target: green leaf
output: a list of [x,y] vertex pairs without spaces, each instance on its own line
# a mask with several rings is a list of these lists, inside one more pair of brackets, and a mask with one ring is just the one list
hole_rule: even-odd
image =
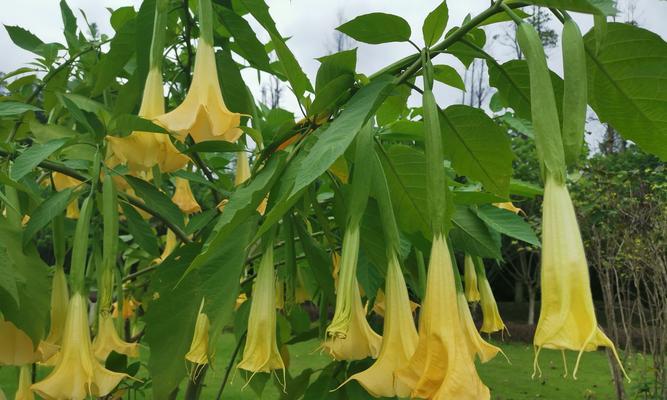
[[124,175],[123,177],[132,187],[138,196],[161,216],[176,226],[183,227],[183,215],[177,205],[172,202],[169,197],[149,183],[141,179],[128,175]]
[[56,139],[43,144],[34,144],[22,153],[15,159],[10,172],[11,179],[17,181],[30,172],[48,157],[67,143],[69,139],[62,138],[64,139]]
[[64,27],[63,31],[70,51],[70,56],[78,46],[78,41],[76,36],[77,26],[77,21],[75,16],[71,9],[65,0],[60,0],[60,9]]
[[512,174],[512,161],[514,157],[512,152],[509,138],[505,132],[487,116],[483,110],[463,105],[453,105],[441,112],[443,136],[443,143],[445,143],[445,154],[452,162],[453,168],[459,173],[479,181],[483,184],[486,190],[502,197],[507,197],[510,178]]
[[422,28],[424,41],[426,46],[429,47],[436,43],[440,38],[444,32],[448,19],[448,8],[445,0],[431,12],[428,15],[424,21]]
[[[484,30],[478,28],[472,30],[463,37],[477,47],[472,47],[460,41],[457,41],[447,48],[446,52],[453,55],[461,61],[467,69],[475,58],[485,59],[490,57],[482,50],[486,42],[486,34]],[[453,33],[459,27],[456,27],[451,29],[447,32],[446,37]]]
[[603,123],[609,123],[626,139],[634,142],[645,151],[656,155],[664,161],[667,160],[667,118],[667,91],[660,89],[666,84],[665,67],[667,60],[667,44],[659,35],[644,29],[627,24],[609,23],[606,34],[597,53],[595,53],[595,35],[591,30],[585,36],[589,85],[589,103]]
[[96,66],[95,72],[96,74],[95,85],[93,89],[93,95],[97,95],[107,88],[121,72],[136,50],[136,19],[133,18],[125,22],[122,26],[116,33],[110,44],[110,51],[104,55]]
[[62,214],[72,199],[73,188],[69,188],[62,191],[57,192],[43,202],[30,214],[30,218],[23,235],[23,240],[24,244],[28,243],[37,232],[48,224],[58,215]]
[[36,54],[41,55],[38,51],[45,43],[40,39],[29,31],[21,27],[17,26],[12,26],[4,25],[5,29],[6,29],[9,36],[13,43],[25,50],[32,52]]
[[450,237],[456,249],[474,255],[486,258],[490,258],[501,259],[500,242],[495,240],[484,221],[479,218],[476,213],[468,207],[464,206],[456,205],[452,220],[454,227],[450,232]]
[[228,48],[221,51],[216,52],[216,56],[219,82],[222,91],[224,102],[231,111],[238,112],[244,114],[251,115],[254,110],[253,100],[247,87],[244,82],[237,64],[233,59]]
[[336,29],[358,41],[373,44],[378,44],[390,42],[404,42],[409,40],[411,35],[410,25],[402,18],[395,15],[383,13],[372,13],[361,15],[346,23],[340,26]]
[[[495,14],[488,18],[478,25],[478,27],[485,26],[497,23],[504,22],[508,22],[513,21],[509,14],[505,12],[501,12]],[[514,14],[518,16],[519,18],[523,19],[531,15],[518,8],[513,10]]]
[[13,305],[18,308],[20,305],[20,299],[17,286],[17,278],[14,265],[5,247],[0,247],[0,293],[3,289],[8,294],[13,301]]
[[412,90],[408,85],[399,85],[394,88],[377,110],[376,115],[376,120],[379,126],[384,126],[405,117],[409,113],[407,102]]
[[126,136],[135,131],[159,133],[166,133],[165,129],[155,124],[151,121],[132,114],[122,114],[116,116],[110,121],[108,129],[108,134],[115,136]]
[[221,18],[223,24],[232,35],[240,53],[251,65],[259,69],[269,72],[271,71],[270,61],[263,44],[258,39],[252,28],[245,19],[233,11],[226,7],[217,7],[218,14]]
[[529,3],[545,7],[569,10],[584,13],[613,16],[617,13],[614,0],[529,0],[525,1],[521,0],[508,0],[506,4],[519,3]]
[[434,79],[448,85],[464,91],[466,90],[464,81],[456,70],[456,69],[448,65],[434,65],[433,68],[433,75]]
[[33,245],[23,246],[20,230],[13,228],[0,216],[0,253],[5,254],[4,261],[10,263],[13,270],[19,301],[14,303],[10,294],[4,290],[0,288],[0,311],[3,315],[4,319],[13,323],[30,337],[35,348],[44,336],[47,325],[49,308],[50,290],[48,275],[48,268],[41,258]]
[[346,103],[344,111],[329,125],[318,129],[315,133],[319,139],[299,166],[300,172],[297,176],[290,195],[298,193],[325,172],[344,152],[354,139],[359,131],[388,94],[388,89],[393,88],[392,77],[382,77],[375,80],[360,90]]
[[[530,84],[528,67],[525,60],[511,60],[501,65],[487,59],[487,65],[489,69],[489,84],[498,89],[498,95],[506,106],[512,108],[517,116],[528,121],[532,121],[530,101]],[[560,118],[562,122],[562,103],[564,87],[562,79],[555,73],[552,70],[550,75]]]
[[307,231],[301,220],[296,219],[294,224],[309,265],[313,272],[313,276],[317,282],[326,302],[335,303],[334,286],[334,281],[331,273],[333,266],[331,257]]
[[341,75],[328,82],[327,85],[316,92],[316,96],[309,110],[309,115],[317,115],[324,111],[331,110],[347,96],[354,84],[354,76],[350,74]]
[[321,64],[316,76],[316,93],[322,90],[323,87],[336,78],[343,75],[355,75],[356,64],[357,60],[357,49],[343,51],[326,56],[317,59]]
[[144,250],[152,256],[156,257],[160,255],[160,251],[157,241],[157,236],[150,226],[131,205],[122,202],[121,206],[127,221],[127,227],[129,232],[133,237],[136,243],[139,245],[140,249]]
[[205,141],[197,143],[187,148],[185,151],[186,154],[190,154],[194,152],[205,153],[211,153],[232,152],[245,151],[244,147],[237,143],[233,143],[225,141],[217,140],[212,140],[210,141]]
[[484,205],[477,208],[477,215],[489,226],[499,232],[506,235],[536,246],[540,247],[540,242],[532,228],[523,218],[513,212],[489,205]]
[[533,183],[527,182],[512,178],[510,182],[510,193],[516,195],[532,198],[539,195],[542,195],[544,191],[542,187]]
[[0,103],[0,117],[19,115],[29,111],[40,111],[41,109],[32,105],[24,103],[13,101],[4,101]]

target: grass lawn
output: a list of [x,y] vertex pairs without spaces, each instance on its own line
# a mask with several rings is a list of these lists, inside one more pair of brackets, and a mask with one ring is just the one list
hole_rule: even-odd
[[[563,363],[561,353],[556,351],[543,350],[540,356],[540,363],[543,373],[541,378],[531,379],[533,360],[532,346],[518,343],[505,343],[500,345],[511,361],[511,365],[501,356],[478,368],[481,377],[491,390],[493,399],[502,400],[546,399],[593,399],[597,400],[614,398],[607,359],[604,352],[587,353],[583,356],[577,381],[569,377],[563,378]],[[305,368],[319,369],[329,363],[328,356],[317,351],[318,342],[310,341],[290,346],[290,371],[294,377]],[[217,353],[214,369],[208,371],[201,399],[215,399],[229,357],[234,346],[234,341],[232,335],[223,335]],[[254,392],[249,388],[242,389],[245,383],[241,374],[246,373],[239,370],[233,380],[225,387],[223,399],[256,399]],[[18,368],[3,366],[0,370],[0,385],[9,400],[13,399],[18,375]],[[278,389],[269,382],[263,394],[262,399],[276,399],[280,397]],[[576,353],[567,353],[568,368],[573,368],[576,357]],[[49,371],[39,367],[38,376],[42,376]],[[142,348],[142,359],[146,359],[148,351]],[[312,375],[311,382],[317,377]]]

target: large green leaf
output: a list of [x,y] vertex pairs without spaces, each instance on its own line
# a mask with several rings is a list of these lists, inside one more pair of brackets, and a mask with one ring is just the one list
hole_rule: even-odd
[[[532,122],[530,102],[530,83],[528,67],[525,60],[511,60],[501,65],[489,60],[487,63],[489,70],[489,84],[498,89],[498,95],[503,102],[505,106],[512,108],[519,117]],[[551,79],[561,122],[562,118],[563,81],[557,74],[551,71]]]
[[67,143],[68,139],[63,138],[59,139],[56,139],[43,144],[34,144],[22,153],[15,159],[10,172],[10,176],[13,180],[17,181],[30,172],[49,156]]
[[373,44],[377,44],[391,42],[400,42],[409,41],[411,34],[411,28],[407,21],[400,17],[395,15],[377,12],[379,13],[373,13],[361,15],[335,29],[361,42]]
[[502,197],[507,197],[509,183],[512,172],[512,161],[514,157],[512,152],[509,138],[504,130],[499,127],[483,110],[463,105],[453,105],[441,112],[442,120],[443,141],[446,157],[452,161],[453,168],[459,173],[479,181],[483,184],[486,190]]
[[633,141],[645,151],[656,155],[663,160],[667,159],[667,92],[664,88],[667,83],[667,44],[659,35],[644,29],[627,24],[610,23],[598,52],[596,54],[595,35],[591,30],[585,37],[588,56],[589,94],[589,103],[602,122],[610,123],[625,139]]
[[301,163],[300,172],[297,176],[291,194],[296,194],[320,176],[342,155],[352,142],[361,128],[371,116],[388,93],[387,89],[393,87],[391,77],[380,77],[361,89],[346,103],[344,111],[328,126],[320,128],[315,133],[319,139],[310,150],[308,154]]
[[216,52],[216,56],[218,73],[218,78],[222,91],[224,102],[231,111],[249,115],[253,114],[254,103],[249,91],[244,82],[237,64],[233,59],[231,53],[227,48],[220,51]]
[[318,59],[321,64],[316,76],[316,93],[326,86],[329,82],[343,75],[354,75],[355,73],[357,58],[357,49],[343,51],[325,56]]
[[4,25],[7,32],[12,42],[23,49],[37,54],[41,55],[43,54],[38,50],[43,47],[45,43],[31,32],[19,26],[12,26]]
[[448,19],[448,8],[445,0],[441,2],[433,11],[428,14],[423,23],[422,30],[424,41],[426,46],[429,47],[436,43],[440,38],[444,32]]
[[224,25],[234,38],[235,43],[239,46],[235,47],[245,59],[254,67],[267,71],[271,71],[270,61],[263,44],[258,39],[252,28],[245,19],[226,7],[217,7],[218,14],[221,18]]
[[183,228],[184,222],[183,215],[177,205],[171,201],[169,197],[149,183],[141,179],[128,175],[123,176],[133,189],[138,196],[161,216],[173,224]]
[[496,240],[483,220],[479,218],[475,212],[469,207],[456,205],[452,220],[454,226],[450,231],[450,237],[456,250],[462,250],[469,254],[476,255],[486,258],[493,258],[498,259],[502,258],[500,250],[500,241]]
[[12,295],[0,285],[0,311],[5,319],[13,323],[30,337],[36,347],[44,335],[48,319],[50,288],[48,277],[48,268],[32,245],[24,247],[22,244],[21,231],[12,227],[4,218],[0,217],[0,262],[5,263],[3,270],[12,269],[18,296],[18,302],[14,301]]
[[19,115],[29,111],[37,111],[41,109],[29,104],[13,101],[4,101],[0,103],[0,117]]
[[525,242],[539,247],[540,243],[535,233],[531,227],[524,219],[513,212],[489,205],[484,205],[477,208],[477,215],[489,226],[499,232],[511,237],[521,240]]
[[93,90],[93,94],[99,94],[112,83],[116,76],[118,76],[124,67],[136,51],[136,19],[130,19],[123,24],[114,37],[111,42],[109,52],[104,55],[99,63],[96,67],[96,74],[95,85]]
[[466,90],[464,81],[456,70],[456,69],[448,65],[433,65],[433,75],[434,79],[448,85],[464,91]]
[[133,238],[140,248],[148,253],[152,256],[157,257],[160,253],[156,235],[149,225],[134,208],[134,207],[126,203],[120,203],[123,209],[123,213],[126,217],[128,232],[132,234]]
[[511,0],[506,3],[529,3],[541,6],[569,10],[584,13],[588,13],[602,15],[615,15],[617,11],[615,7],[615,0],[526,0]]
[[31,214],[23,236],[24,243],[28,243],[36,233],[64,211],[71,200],[73,189],[69,188],[62,191],[57,192],[47,199],[42,202]]

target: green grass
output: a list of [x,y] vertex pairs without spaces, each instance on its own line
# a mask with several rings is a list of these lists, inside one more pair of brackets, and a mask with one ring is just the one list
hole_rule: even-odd
[[[541,378],[531,379],[533,360],[532,346],[518,343],[502,343],[500,345],[511,361],[511,366],[501,355],[486,364],[479,366],[478,370],[483,381],[491,390],[493,399],[502,400],[551,399],[557,400],[562,399],[574,400],[578,399],[605,400],[614,398],[607,359],[604,351],[587,353],[583,356],[577,381],[570,376],[563,378],[563,363],[561,353],[557,351],[543,350],[539,359],[543,374]],[[290,346],[290,372],[294,377],[306,368],[319,369],[331,362],[327,355],[318,352],[318,341],[309,341]],[[213,367],[207,374],[201,399],[215,399],[217,392],[234,345],[234,338],[230,335],[222,335]],[[245,384],[244,371],[237,370],[233,379],[225,388],[223,399],[249,400],[258,398],[250,387],[243,389]],[[13,399],[18,373],[18,368],[3,366],[0,370],[0,385],[9,399]],[[269,381],[262,395],[263,399],[279,399],[279,390]],[[570,352],[566,354],[569,369],[573,368],[576,357],[575,353]],[[38,368],[38,376],[43,376],[49,371],[44,368]],[[148,355],[147,349],[143,347],[141,359],[146,360]],[[140,373],[145,376],[145,370]],[[311,382],[316,378],[312,376]]]

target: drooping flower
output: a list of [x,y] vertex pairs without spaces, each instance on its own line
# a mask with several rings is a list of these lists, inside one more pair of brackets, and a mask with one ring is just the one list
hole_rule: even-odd
[[189,134],[196,143],[212,140],[222,140],[234,142],[241,136],[242,132],[239,128],[241,114],[230,112],[224,102],[218,79],[214,50],[212,44],[202,38],[199,42],[195,60],[192,82],[185,98],[179,106],[170,112],[156,117],[155,121],[166,129],[174,133],[182,140]]
[[0,319],[0,365],[13,365],[18,366],[32,363],[39,358],[39,354],[35,351],[33,343],[29,336],[22,330],[16,327],[12,322]]
[[69,294],[66,277],[62,267],[56,266],[52,281],[52,285],[50,309],[50,325],[48,337],[39,343],[39,348],[43,361],[48,365],[54,365],[55,361],[54,355],[61,343],[65,325],[69,300]]
[[382,337],[373,331],[365,317],[365,310],[362,305],[360,292],[356,274],[356,266],[358,258],[360,234],[358,226],[350,224],[346,230],[343,240],[341,263],[336,298],[336,306],[334,316],[331,323],[327,329],[327,337],[324,346],[336,360],[358,360],[368,357],[377,358],[381,347]]
[[209,363],[209,339],[210,321],[207,315],[203,311],[203,307],[205,303],[205,299],[202,300],[195,325],[195,329],[189,350],[186,354],[185,359],[195,364],[195,366],[190,375],[193,379],[197,377],[203,366]]
[[15,396],[15,400],[34,400],[34,394],[31,389],[31,365],[24,365],[20,367],[19,380],[17,390]]
[[126,375],[105,369],[94,357],[88,328],[87,301],[81,293],[75,293],[71,298],[69,303],[61,350],[59,353],[55,368],[45,379],[32,385],[32,390],[46,399],[65,399],[82,400],[90,396],[98,397],[105,396],[113,390]]
[[163,262],[176,248],[178,243],[175,233],[171,229],[167,229],[166,235],[165,244],[162,254],[153,262],[159,263]]
[[504,209],[513,213],[517,214],[524,211],[521,208],[517,207],[511,202],[503,202],[501,203],[493,203],[494,206],[498,208]]
[[[122,314],[123,320],[131,319],[135,314],[136,309],[142,304],[137,301],[131,296],[124,297],[123,301],[122,310]],[[112,314],[111,314],[113,318],[117,318],[119,313],[118,312],[118,303],[114,302],[112,306]]]
[[471,256],[466,253],[464,261],[464,273],[465,293],[465,297],[468,302],[476,302],[480,301],[480,294],[478,288],[477,276],[475,271],[475,267]]
[[459,309],[459,313],[464,330],[470,352],[472,357],[478,356],[482,362],[486,362],[492,359],[500,352],[502,352],[501,349],[490,344],[481,337],[476,327],[465,296],[462,292],[459,292],[457,296],[457,301]]
[[112,316],[107,312],[102,312],[99,316],[99,322],[98,333],[93,342],[93,351],[98,360],[104,361],[112,351],[120,354],[124,354],[130,357],[138,357],[139,346],[138,343],[128,343],[121,339],[117,332]]
[[[106,138],[113,154],[120,163],[127,164],[132,173],[137,173],[149,170],[157,164],[162,172],[172,172],[184,167],[189,159],[176,148],[166,134],[136,131],[125,137],[119,137],[107,136]],[[160,68],[152,68],[148,74],[144,89],[141,106],[138,115],[149,120],[164,113],[163,83]]]
[[269,372],[281,368],[285,374],[285,366],[278,347],[276,333],[276,297],[273,249],[273,245],[266,245],[261,259],[252,293],[248,323],[247,338],[242,358],[237,367],[253,373],[262,372]]
[[415,352],[406,366],[396,372],[397,378],[403,381],[411,390],[411,397],[434,399],[483,400],[491,398],[489,390],[481,381],[475,368],[474,360],[470,353],[458,307],[455,280],[451,257],[444,235],[436,234],[433,240],[427,278],[427,286],[419,323],[419,341]]
[[[76,179],[72,178],[67,175],[57,172],[53,172],[52,177],[53,181],[56,191],[62,191],[66,189],[79,186],[82,182]],[[66,212],[66,218],[74,219],[78,219],[79,215],[79,208],[77,199],[75,197],[68,205]]]
[[193,194],[189,184],[189,180],[179,177],[175,177],[175,191],[172,200],[184,213],[189,214],[196,213],[201,211],[201,207],[198,203]]
[[237,160],[235,176],[235,180],[234,182],[235,186],[239,186],[249,179],[251,175],[249,161],[246,152],[242,151],[237,152]]
[[[480,304],[483,316],[483,322],[480,330],[481,332],[490,333],[506,330],[506,327],[499,313],[498,307],[491,288],[485,274],[480,274],[479,278],[480,296]],[[482,265],[481,268],[485,268]]]
[[352,379],[356,380],[372,395],[376,397],[406,397],[410,395],[410,388],[395,377],[395,371],[406,364],[416,349],[418,336],[413,317],[407,289],[396,254],[393,255],[389,260],[387,272],[385,289],[386,293],[386,313],[384,321],[384,328],[382,345],[378,358],[371,367],[350,377],[348,381]]
[[547,173],[544,195],[543,209],[541,277],[542,298],[540,315],[534,338],[534,344],[538,349],[535,359],[535,368],[540,348],[571,350],[579,352],[573,374],[575,378],[583,351],[593,351],[602,346],[610,348],[618,360],[618,356],[614,345],[598,326],[590,286],[588,266],[575,212],[568,190],[564,183],[557,182],[551,175]]

